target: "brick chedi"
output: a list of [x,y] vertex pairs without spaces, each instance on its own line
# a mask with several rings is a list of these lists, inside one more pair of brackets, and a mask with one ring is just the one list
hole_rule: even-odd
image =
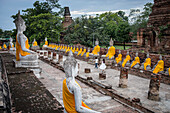
[[147,28],[142,29],[137,33],[138,45],[147,47],[149,49],[145,49],[152,52],[165,53],[170,54],[170,20],[170,0],[154,0],[154,4],[152,8],[152,12],[149,17],[148,23],[147,24]]
[[64,21],[62,22],[63,24],[63,28],[67,29],[67,27],[71,25],[73,22],[69,9],[69,7],[64,7]]

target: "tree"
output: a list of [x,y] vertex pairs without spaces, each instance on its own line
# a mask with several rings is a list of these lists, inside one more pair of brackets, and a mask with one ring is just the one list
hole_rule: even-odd
[[[62,29],[62,25],[61,22],[62,18],[59,16],[62,14],[63,8],[62,9],[58,3],[58,0],[47,0],[43,2],[36,1],[33,5],[34,6],[33,8],[29,8],[25,10],[21,10],[25,13],[24,14],[20,16],[22,16],[26,23],[27,28],[25,32],[24,32],[28,38],[29,38],[32,42],[34,38],[37,40],[38,44],[45,39],[46,36],[50,42],[51,41],[56,42],[60,36],[60,33]],[[54,12],[54,9],[59,9],[59,11],[58,12]],[[15,19],[17,15],[12,15],[12,19],[13,17]]]
[[123,22],[121,23],[120,23],[116,29],[115,33],[116,37],[116,39],[120,42],[124,43],[124,51],[125,49],[125,43],[131,41],[131,39],[129,35],[130,31],[130,27],[128,22]]

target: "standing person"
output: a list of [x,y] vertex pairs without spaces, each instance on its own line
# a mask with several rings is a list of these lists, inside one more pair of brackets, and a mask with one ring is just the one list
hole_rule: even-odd
[[98,59],[99,58],[95,57],[95,68],[99,69],[98,68]]
[[105,59],[103,59],[102,63],[99,68],[103,71],[101,72],[104,73],[105,68],[106,70]]

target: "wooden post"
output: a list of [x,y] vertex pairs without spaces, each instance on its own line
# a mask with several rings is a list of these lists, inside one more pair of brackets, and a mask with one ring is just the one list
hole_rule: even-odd
[[119,87],[123,88],[127,88],[128,78],[128,69],[124,68],[121,68],[120,73],[119,86]]

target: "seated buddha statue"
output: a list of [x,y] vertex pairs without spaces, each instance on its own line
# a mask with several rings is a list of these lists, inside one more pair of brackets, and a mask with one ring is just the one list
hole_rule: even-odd
[[45,45],[44,43],[43,47],[48,47],[48,45],[47,36],[45,39]]
[[38,46],[37,42],[34,37],[34,40],[32,44],[34,46]]
[[110,43],[110,47],[108,47],[108,51],[106,55],[106,57],[110,59],[114,59],[115,51],[115,47],[113,45],[113,41],[111,37]]
[[74,46],[72,50],[72,53],[75,53],[76,47]]
[[138,56],[138,52],[136,52],[136,56],[134,60],[133,60],[131,64],[131,68],[139,68],[140,66],[140,58]]
[[70,51],[70,46],[68,44],[68,47],[66,51],[66,53]]
[[77,45],[76,47],[75,54],[78,54],[79,49]]
[[86,53],[86,58],[88,58],[89,57],[90,49],[89,47],[88,50]]
[[13,39],[10,37],[9,50],[13,51],[14,50],[15,50],[14,44],[13,43]]
[[96,45],[93,50],[91,54],[90,52],[90,55],[97,56],[99,56],[100,48],[98,38],[95,42],[95,46]]
[[86,52],[86,48],[84,48],[83,53],[82,51],[81,56],[83,56]]
[[63,80],[62,91],[63,100],[64,106],[64,113],[78,113],[76,112],[83,113],[98,113],[98,112],[93,110],[86,105],[82,100],[82,93],[81,88],[77,81],[75,80],[75,76],[77,76],[78,68],[78,64],[74,57],[73,56],[71,51],[70,50],[69,55],[65,61],[64,62],[63,66],[65,73],[66,78]]
[[2,49],[1,45],[0,47],[0,51]]
[[24,21],[20,15],[20,12],[18,12],[18,15],[15,21],[16,28],[17,28],[16,43],[16,61],[27,60],[32,60],[30,61],[35,60],[37,60],[38,56],[37,54],[29,49],[30,45],[29,47],[28,38],[22,33],[26,30],[26,26]]
[[122,55],[120,49],[119,52],[118,57],[115,58],[115,61],[117,65],[121,65],[122,61]]
[[149,53],[147,53],[147,57],[143,63],[142,64],[140,68],[140,69],[147,70],[151,70],[151,58],[149,58]]
[[5,49],[7,49],[7,47],[5,43],[3,45],[4,50]]
[[164,71],[164,61],[162,60],[162,56],[161,54],[159,59],[161,60],[158,60],[157,64],[153,67],[152,71],[154,74],[163,73]]
[[168,67],[166,71],[165,74],[170,76],[170,67],[169,68]]
[[78,52],[77,56],[79,56],[82,52],[82,46]]
[[122,67],[126,67],[124,66],[130,67],[130,62],[131,58],[129,54],[129,51],[127,51],[127,54],[125,59],[123,60]]
[[36,40],[35,39],[34,37],[34,41],[33,41],[31,49],[33,50],[37,50],[40,49],[38,45]]

